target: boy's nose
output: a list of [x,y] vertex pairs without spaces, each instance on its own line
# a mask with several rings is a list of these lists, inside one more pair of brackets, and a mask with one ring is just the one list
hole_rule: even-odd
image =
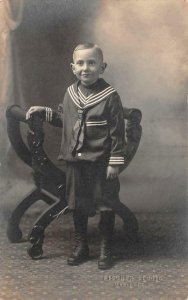
[[82,66],[84,71],[89,69],[87,68],[89,67],[87,63],[84,63],[83,66]]

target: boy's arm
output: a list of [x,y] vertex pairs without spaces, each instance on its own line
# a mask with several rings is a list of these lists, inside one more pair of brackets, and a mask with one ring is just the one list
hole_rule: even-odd
[[123,155],[125,144],[125,129],[124,116],[122,104],[120,98],[118,94],[113,94],[110,99],[109,102],[109,131],[111,142],[110,156],[109,161],[109,165],[107,169],[107,178],[113,178],[117,176],[119,172],[119,166],[123,165],[124,163],[124,155]]
[[57,111],[50,109],[50,111],[48,110],[46,110],[46,121],[50,123],[52,125],[58,127],[62,127],[63,125],[63,107],[61,103],[58,107],[58,111]]
[[28,120],[31,116],[32,114],[37,113],[41,113],[44,118],[44,120],[48,122],[52,125],[58,127],[62,127],[62,116],[63,112],[62,105],[59,105],[58,110],[59,111],[52,110],[52,109],[48,107],[38,106],[33,106],[27,111],[26,116],[26,120]]

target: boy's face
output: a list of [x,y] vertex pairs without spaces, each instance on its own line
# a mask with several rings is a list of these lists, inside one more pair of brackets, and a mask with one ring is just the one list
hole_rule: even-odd
[[106,67],[106,63],[103,63],[102,57],[100,53],[97,49],[93,48],[94,49],[87,49],[79,50],[75,51],[74,56],[74,61],[71,65],[73,72],[83,85],[88,86],[96,82],[99,77],[99,75],[103,73]]

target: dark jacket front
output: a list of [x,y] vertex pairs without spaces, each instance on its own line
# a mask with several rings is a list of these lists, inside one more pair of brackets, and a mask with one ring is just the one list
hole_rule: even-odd
[[[120,165],[124,164],[124,159],[123,152],[125,145],[125,128],[122,104],[118,93],[107,83],[103,79],[99,79],[97,83],[91,88],[90,95],[87,97],[83,94],[80,82],[77,82],[68,88],[63,101],[62,127],[62,139],[59,157],[57,158],[72,162],[77,161],[89,161],[93,162],[101,160],[104,160],[111,165]],[[51,124],[60,122],[60,114],[53,111]]]

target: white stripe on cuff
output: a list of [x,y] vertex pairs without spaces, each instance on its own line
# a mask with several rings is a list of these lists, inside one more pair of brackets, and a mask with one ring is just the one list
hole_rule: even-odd
[[45,107],[46,116],[46,120],[47,122],[51,122],[52,120],[52,109],[48,107]]
[[124,164],[124,157],[110,157],[109,162],[109,164]]
[[90,121],[86,122],[86,126],[102,126],[107,124],[107,123],[106,119],[105,121],[97,121],[99,122],[95,121]]
[[124,165],[124,162],[109,162],[109,165]]

